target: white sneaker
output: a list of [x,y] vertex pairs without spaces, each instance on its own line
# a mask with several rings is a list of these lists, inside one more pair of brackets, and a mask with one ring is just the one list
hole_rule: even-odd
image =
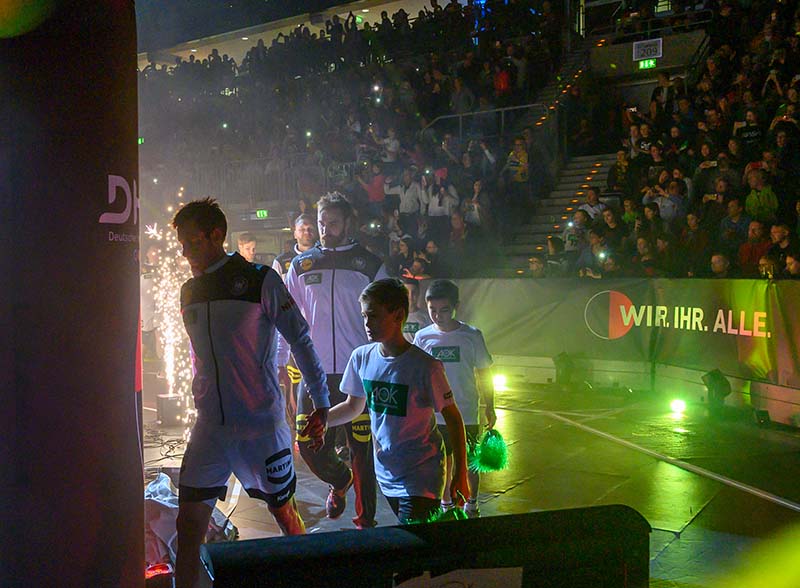
[[452,501],[448,502],[441,501],[440,505],[442,512],[446,512],[453,509],[454,508],[454,504]]
[[480,510],[478,506],[477,501],[471,502],[472,501],[467,501],[464,506],[463,509],[468,518],[480,518]]

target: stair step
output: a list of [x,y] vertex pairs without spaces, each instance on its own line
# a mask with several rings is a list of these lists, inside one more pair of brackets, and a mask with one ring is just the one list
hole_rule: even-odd
[[531,253],[545,251],[544,244],[541,245],[508,245],[503,247],[503,250],[506,256],[518,256],[527,258]]
[[616,159],[616,153],[608,153],[606,154],[589,155],[572,157],[570,160],[571,163],[586,162],[595,160],[600,161],[600,158],[607,159],[611,161]]

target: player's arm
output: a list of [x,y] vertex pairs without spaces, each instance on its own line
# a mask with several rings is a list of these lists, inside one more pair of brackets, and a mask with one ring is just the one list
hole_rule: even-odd
[[494,393],[493,370],[490,368],[476,369],[478,386],[481,395],[481,399],[485,406],[486,425],[487,429],[492,429],[496,422],[496,415],[494,407]]
[[[359,373],[359,366],[361,365],[360,348],[356,348],[351,355],[343,373],[339,388],[346,396],[345,400],[330,409],[327,422],[327,426],[336,426],[350,422],[364,411],[366,403],[366,397],[361,377]],[[320,427],[317,423],[309,422],[300,434],[311,437],[325,434],[325,426]]]
[[454,403],[442,408],[441,413],[444,419],[453,447],[454,468],[450,499],[456,504],[462,505],[470,494],[467,475],[466,439],[463,419],[457,405]]
[[275,325],[285,341],[291,346],[291,351],[307,385],[315,409],[308,417],[309,422],[319,422],[324,430],[326,424],[330,403],[326,377],[323,367],[311,341],[309,326],[283,282],[277,273],[270,270],[265,277],[262,298],[265,302],[264,309]]

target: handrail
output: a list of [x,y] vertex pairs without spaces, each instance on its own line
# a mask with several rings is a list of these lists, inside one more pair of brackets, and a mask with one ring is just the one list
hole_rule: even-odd
[[707,54],[711,40],[710,35],[706,34],[690,59],[687,68],[687,80],[690,73],[694,75],[694,82],[696,82],[699,75],[698,66]]
[[536,102],[527,104],[509,107],[498,108],[486,110],[475,111],[467,113],[444,115],[437,117],[425,126],[423,130],[426,130],[436,124],[437,122],[449,119],[458,119],[459,125],[459,139],[463,138],[464,119],[468,117],[475,117],[479,115],[485,116],[492,113],[499,113],[501,118],[500,129],[500,133],[502,136],[505,126],[505,113],[510,111],[528,109],[538,108],[541,115],[547,114],[547,106],[540,102]]
[[[609,44],[620,38],[630,35],[646,33],[650,36],[665,30],[674,30],[679,27],[703,25],[711,22],[713,15],[712,10],[705,9],[697,11],[689,11],[678,14],[664,14],[645,20],[630,20],[623,22],[622,17],[614,23],[603,27],[596,27],[586,36],[590,39],[605,38]],[[686,25],[673,23],[669,20],[676,17],[684,17],[689,19]],[[627,31],[623,29],[630,24],[642,25],[642,31]],[[665,25],[649,29],[650,24],[658,22]],[[706,18],[697,18],[704,14]]]

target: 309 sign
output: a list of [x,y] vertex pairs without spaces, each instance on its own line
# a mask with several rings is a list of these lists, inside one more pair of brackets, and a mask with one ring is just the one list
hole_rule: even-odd
[[647,59],[662,58],[662,38],[657,39],[654,39],[643,41],[633,43],[633,61],[639,61]]

